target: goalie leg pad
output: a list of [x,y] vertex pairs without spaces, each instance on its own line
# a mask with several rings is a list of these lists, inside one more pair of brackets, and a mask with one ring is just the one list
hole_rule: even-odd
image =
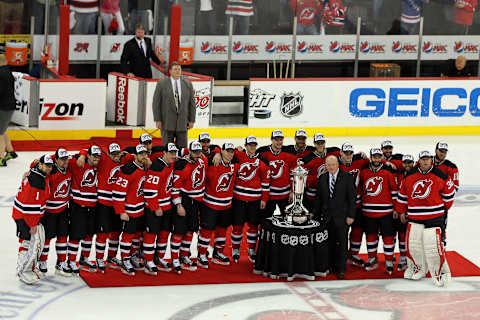
[[424,230],[424,248],[427,265],[433,281],[435,285],[439,286],[443,286],[447,284],[451,278],[450,270],[447,262],[445,252],[442,241],[441,229],[438,227],[433,228],[429,228]]
[[37,283],[40,279],[37,274],[33,272],[35,261],[36,263],[35,246],[36,246],[35,241],[36,241],[35,237],[31,237],[31,241],[23,240],[21,246],[27,250],[18,251],[17,266],[17,275],[19,280],[27,284],[33,284]]
[[404,274],[404,278],[407,279],[418,280],[426,276],[426,264],[423,241],[424,229],[424,225],[415,223],[409,222],[407,226],[406,237],[406,247],[407,265],[407,269]]

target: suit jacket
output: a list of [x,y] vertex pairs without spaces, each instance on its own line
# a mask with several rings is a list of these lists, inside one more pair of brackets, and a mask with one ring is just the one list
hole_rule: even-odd
[[158,58],[152,48],[151,38],[143,37],[146,45],[146,55],[144,54],[137,41],[135,37],[125,43],[122,53],[121,58],[121,65],[122,73],[126,74],[130,72],[134,74],[135,76],[145,78],[152,78],[152,74],[150,60],[151,59],[158,64],[162,64]]
[[339,169],[332,200],[330,197],[329,184],[329,173],[327,172],[319,176],[317,192],[314,202],[314,210],[317,215],[324,215],[328,220],[332,220],[338,225],[342,223],[346,223],[346,218],[348,217],[355,218],[356,210],[355,200],[356,196],[355,186],[353,176],[349,173]]
[[152,107],[155,122],[160,121],[162,122],[162,130],[181,132],[183,131],[187,131],[187,122],[195,122],[196,114],[196,109],[192,84],[188,80],[181,79],[181,95],[179,109],[177,113],[174,97],[173,89],[170,77],[165,79],[158,81],[155,89]]

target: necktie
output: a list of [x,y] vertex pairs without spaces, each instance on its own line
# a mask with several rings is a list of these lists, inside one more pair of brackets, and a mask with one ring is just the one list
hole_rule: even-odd
[[333,198],[333,194],[335,186],[335,177],[336,176],[332,175],[330,177],[330,184],[329,188],[330,192],[330,198]]
[[140,46],[142,50],[142,51],[144,54],[144,56],[146,56],[146,52],[144,42],[144,40],[141,40],[140,42]]
[[178,80],[174,80],[174,87],[175,103],[177,111],[178,114],[178,112],[180,103],[179,96],[177,81]]

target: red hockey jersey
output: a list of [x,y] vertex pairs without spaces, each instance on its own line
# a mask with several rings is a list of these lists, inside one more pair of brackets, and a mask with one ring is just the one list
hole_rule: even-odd
[[341,160],[340,156],[338,157],[339,163],[339,168],[344,171],[351,173],[354,177],[355,187],[358,187],[359,181],[359,177],[360,171],[364,166],[369,164],[370,160],[368,159],[364,159],[359,155],[361,154],[355,154],[353,157],[352,162],[349,164],[345,163]]
[[98,165],[98,202],[106,206],[112,206],[112,193],[113,187],[120,172],[121,167],[126,164],[130,162],[134,161],[134,157],[130,155],[126,155],[121,157],[120,163],[114,162],[109,156],[104,153],[103,152],[100,161]]
[[146,179],[145,170],[134,162],[121,166],[120,172],[116,180],[112,193],[113,206],[116,213],[119,214],[126,213],[132,217],[141,217],[144,213],[144,205],[145,201],[144,196],[144,183]]
[[235,158],[239,165],[237,176],[234,186],[234,198],[243,201],[255,201],[260,199],[264,201],[268,201],[270,182],[270,174],[268,165],[268,161],[258,154],[253,157],[249,156],[246,152],[235,150]]
[[89,165],[86,159],[84,166],[80,168],[77,164],[78,155],[77,155],[69,159],[69,163],[68,165],[69,169],[72,173],[72,185],[71,196],[73,201],[79,205],[90,207],[96,206],[97,198],[97,188],[98,178],[97,173],[98,168],[93,166]]
[[171,210],[171,197],[174,180],[174,176],[173,172],[174,168],[174,164],[167,164],[162,158],[158,158],[152,165],[147,172],[147,176],[144,188],[144,195],[147,207],[151,210],[154,211],[160,208],[163,210]]
[[313,200],[316,195],[318,184],[318,178],[325,168],[325,161],[326,157],[332,155],[339,156],[339,148],[335,147],[326,148],[325,154],[318,154],[317,152],[313,152],[302,158],[304,165],[303,165],[308,171],[307,181],[306,186],[305,193],[307,198]]
[[423,174],[419,168],[415,169],[408,173],[402,182],[398,194],[398,198],[395,204],[395,211],[402,213],[407,213],[409,220],[427,220],[439,217],[445,214],[445,210],[448,210],[452,206],[455,193],[453,181],[447,175],[437,168],[433,167],[427,172]]
[[291,178],[290,180],[291,170],[297,166],[297,159],[295,155],[286,151],[286,147],[283,147],[281,151],[275,153],[270,146],[264,146],[257,149],[257,153],[259,154],[269,162],[270,176],[270,187],[269,200],[279,200],[287,198],[292,190],[291,187]]
[[18,191],[14,201],[12,216],[14,220],[24,219],[28,226],[32,227],[37,226],[40,219],[44,214],[46,203],[50,196],[49,179],[41,172],[35,168],[32,168],[28,177],[23,180]]
[[474,14],[475,11],[478,5],[478,0],[455,0],[454,11],[454,16],[453,21],[458,24],[464,25],[468,25],[468,26],[472,25]]
[[68,207],[68,203],[70,199],[71,192],[72,172],[67,168],[63,173],[56,164],[54,164],[51,172],[48,178],[49,182],[49,186],[51,191],[49,198],[46,203],[46,211],[50,213],[59,213],[63,211]]
[[207,150],[208,151],[206,151],[202,149],[202,154],[208,159],[210,159],[214,157],[217,153],[221,153],[221,149],[220,146],[212,144],[211,144]]
[[204,156],[196,162],[191,161],[188,156],[176,161],[174,168],[174,180],[172,192],[172,202],[176,205],[180,203],[183,196],[187,196],[198,201],[202,201],[204,196],[207,172],[206,159]]
[[459,172],[457,166],[452,162],[447,159],[446,159],[441,162],[438,163],[434,162],[434,166],[436,167],[445,173],[453,182],[455,187],[455,191],[458,191],[459,185]]
[[234,185],[239,167],[238,163],[231,162],[227,164],[223,161],[217,166],[214,165],[212,160],[209,160],[207,172],[206,187],[203,201],[205,205],[215,210],[225,210],[230,208],[232,203]]
[[357,201],[361,206],[363,214],[368,217],[375,218],[379,218],[393,212],[394,201],[396,201],[398,189],[395,179],[393,169],[387,166],[382,164],[379,169],[375,170],[369,166],[362,169],[360,173],[357,191],[358,196]]
[[291,7],[292,11],[296,12],[297,20],[298,23],[304,25],[313,25],[317,17],[321,11],[323,6],[321,0],[289,0],[289,6]]
[[403,168],[403,164],[402,160],[403,156],[404,155],[396,153],[398,154],[394,154],[387,159],[384,160],[391,163],[396,167],[396,170],[399,170]]

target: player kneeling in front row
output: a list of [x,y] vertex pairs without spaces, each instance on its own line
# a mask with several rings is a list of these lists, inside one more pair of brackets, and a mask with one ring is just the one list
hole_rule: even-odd
[[[145,215],[145,220],[146,230],[144,234],[144,238],[143,249],[145,261],[145,273],[156,276],[160,266],[162,271],[171,271],[170,266],[163,260],[165,251],[164,249],[161,256],[155,254],[155,243],[156,237],[158,246],[166,248],[171,227],[172,214],[171,193],[173,186],[174,177],[173,173],[175,157],[178,150],[174,143],[168,143],[166,152],[159,158],[154,161],[148,171],[144,189],[144,194],[146,202]],[[179,265],[178,258],[178,250],[176,253],[176,264]],[[172,250],[172,259],[175,260],[173,249]],[[173,247],[174,238],[171,242]]]
[[396,210],[400,215],[401,220],[405,222],[408,215],[407,236],[407,269],[404,274],[404,278],[416,280],[423,278],[429,270],[434,283],[438,286],[444,286],[450,281],[451,275],[442,241],[445,231],[445,212],[452,206],[455,194],[454,183],[445,173],[432,165],[432,156],[427,150],[419,153],[419,168],[410,172],[402,181],[398,195]]
[[199,262],[205,260],[212,234],[214,234],[214,250],[212,258],[212,262],[217,264],[226,265],[230,265],[230,259],[224,253],[226,238],[226,230],[232,223],[232,213],[231,209],[234,184],[238,170],[238,163],[232,163],[235,148],[232,143],[224,143],[222,147],[222,162],[217,166],[214,165],[213,160],[209,160],[207,171],[207,185],[204,197],[204,204],[201,208],[199,243],[198,241]]
[[50,174],[53,166],[53,161],[50,156],[42,156],[39,162],[35,167],[31,169],[30,174],[23,181],[15,198],[14,203],[12,216],[15,221],[17,228],[17,234],[20,244],[17,263],[17,277],[23,282],[27,284],[36,284],[40,279],[40,272],[37,267],[37,260],[40,256],[43,249],[45,238],[43,226],[38,222],[44,213],[45,206],[50,193],[47,176]]
[[147,161],[147,149],[142,145],[137,145],[135,153],[136,153],[134,162],[124,165],[121,169],[112,192],[112,198],[115,211],[123,221],[123,232],[120,242],[120,247],[122,262],[122,272],[128,275],[135,275],[135,270],[131,261],[131,253],[132,241],[137,233],[143,231],[141,227],[143,225],[142,221],[144,213],[144,183],[146,178],[145,173],[145,165]]

